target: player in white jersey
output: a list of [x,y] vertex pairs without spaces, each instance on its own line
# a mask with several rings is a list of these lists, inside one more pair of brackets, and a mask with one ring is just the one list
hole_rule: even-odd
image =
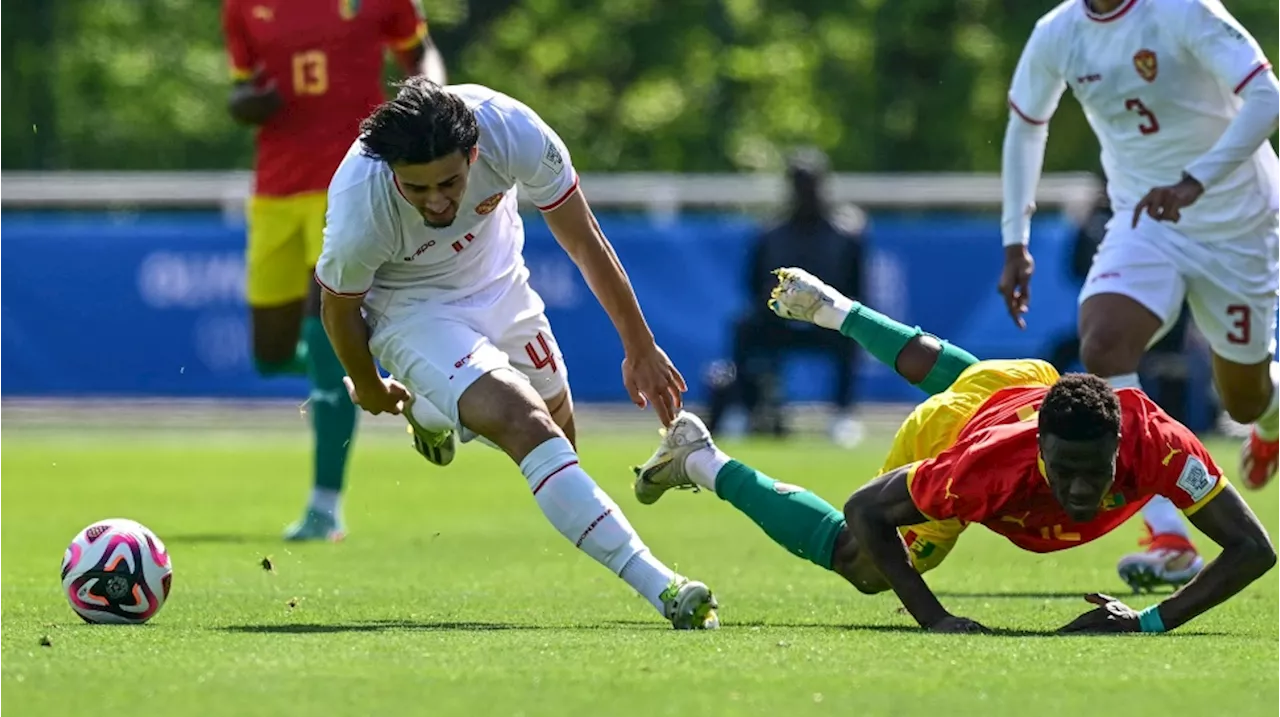
[[[564,359],[544,314],[544,303],[530,287],[522,254],[523,229],[516,201],[516,188],[539,207],[553,234],[580,269],[619,332],[626,354],[622,369],[624,384],[637,405],[651,404],[665,425],[680,407],[685,382],[652,337],[626,275],[578,187],[578,178],[563,142],[532,109],[503,94],[474,84],[441,88],[420,76],[403,83],[396,98],[379,106],[361,125],[361,134],[337,170],[330,187],[324,242],[315,277],[324,289],[321,318],[345,370],[352,401],[370,413],[404,414],[409,420],[418,450],[441,466],[452,460],[456,435],[481,437],[508,454],[520,467],[540,509],[564,537],[630,584],[679,629],[716,628],[716,600],[704,584],[679,576],[651,554],[617,506],[577,463],[572,405]],[[395,377],[382,378],[374,357]]]
[[[1236,421],[1254,425],[1242,452],[1241,476],[1248,487],[1259,488],[1275,476],[1278,448],[1276,367],[1273,363],[1276,303],[1278,235],[1277,155],[1266,139],[1277,129],[1279,91],[1267,59],[1255,41],[1216,0],[1066,0],[1039,20],[1020,58],[1009,95],[1010,115],[1003,153],[1005,267],[999,285],[1014,321],[1023,327],[1033,263],[1027,246],[1036,185],[1041,171],[1049,121],[1066,87],[1073,91],[1098,139],[1114,214],[1080,295],[1079,327],[1082,363],[1117,387],[1138,385],[1137,371],[1142,354],[1174,324],[1185,300],[1213,351],[1215,379],[1224,408]],[[1118,568],[1133,588],[1186,583],[1203,565],[1173,504],[1157,498],[1142,512],[1150,533],[1147,551],[1123,557]]]

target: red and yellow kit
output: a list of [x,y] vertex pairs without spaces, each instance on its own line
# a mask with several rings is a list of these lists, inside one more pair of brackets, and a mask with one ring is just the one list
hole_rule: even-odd
[[382,78],[385,49],[408,50],[424,40],[427,27],[413,0],[223,0],[223,23],[233,76],[242,81],[258,75],[257,83],[274,85],[284,104],[258,131],[254,191],[248,206],[247,268],[246,291],[249,304],[256,307],[274,306],[304,299],[313,285],[311,273],[322,248],[328,186],[336,169],[357,136],[360,121],[385,98]]
[[916,568],[923,573],[941,564],[969,523],[981,523],[1028,551],[1045,552],[1072,547],[1104,535],[1133,515],[1154,495],[1164,495],[1190,515],[1226,486],[1220,471],[1197,438],[1137,390],[1118,390],[1122,413],[1122,432],[1115,485],[1106,497],[1101,514],[1087,524],[1074,524],[1054,499],[1040,464],[1037,440],[1038,409],[1045,394],[1060,376],[1052,366],[1040,360],[981,361],[967,368],[948,389],[920,403],[899,429],[881,473],[910,465],[908,484],[914,504],[931,521],[899,529]]
[[965,523],[980,523],[1029,552],[1048,552],[1069,548],[1099,538],[1125,522],[1155,495],[1164,495],[1187,514],[1194,513],[1226,485],[1220,470],[1198,439],[1137,389],[1117,390],[1121,409],[1121,433],[1115,482],[1096,518],[1086,523],[1074,523],[1055,500],[1038,453],[1037,412],[1048,387],[1032,386],[1001,389],[985,402],[962,429],[955,444],[936,457],[913,464],[907,480],[912,498],[920,512],[935,520],[957,519]]
[[260,70],[263,83],[274,82],[284,101],[282,108],[261,127],[256,140],[255,195],[284,196],[326,189],[337,166],[356,137],[360,121],[385,98],[383,80],[384,48],[408,49],[426,36],[426,25],[413,0],[224,0],[223,22],[233,75],[238,79],[248,79]]

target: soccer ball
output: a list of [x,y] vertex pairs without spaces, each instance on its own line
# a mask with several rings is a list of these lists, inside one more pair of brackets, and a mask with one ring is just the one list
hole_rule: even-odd
[[90,623],[141,624],[154,617],[170,593],[172,571],[170,559],[163,543],[152,531],[135,521],[124,519],[108,519],[95,522],[75,536],[65,551],[61,570],[63,590],[72,608],[81,618]]

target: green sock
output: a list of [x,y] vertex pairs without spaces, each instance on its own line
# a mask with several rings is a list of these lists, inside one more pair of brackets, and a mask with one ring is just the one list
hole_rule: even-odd
[[841,512],[814,494],[796,486],[778,482],[742,463],[732,459],[716,475],[716,493],[758,524],[770,538],[796,556],[804,558],[823,568],[831,569],[836,540],[845,525],[845,518]]
[[941,341],[942,351],[935,363],[923,381],[915,385],[930,395],[937,394],[947,390],[955,381],[965,369],[979,361],[976,357],[960,347],[955,346],[945,341]]
[[309,408],[312,417],[315,440],[314,453],[314,487],[340,491],[343,485],[346,461],[356,422],[356,409],[349,399],[342,380],[346,373],[332,349],[319,317],[307,317],[304,322],[302,334],[305,342],[309,377],[313,388]]
[[[839,330],[841,334],[856,341],[869,353],[882,363],[892,368],[896,366],[897,357],[909,342],[926,333],[918,327],[909,327],[855,301],[851,310],[845,318]],[[942,351],[935,364],[923,381],[915,385],[931,395],[945,391],[965,369],[979,360],[967,352],[942,340]]]

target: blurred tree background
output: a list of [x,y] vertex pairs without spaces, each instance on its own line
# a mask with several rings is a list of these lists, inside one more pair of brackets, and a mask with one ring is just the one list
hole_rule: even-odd
[[[802,142],[825,148],[840,171],[997,171],[1006,113],[1005,93],[1015,62],[1034,22],[1053,3],[1020,0],[424,0],[433,37],[446,57],[452,82],[480,82],[515,95],[539,111],[567,140],[584,170],[746,171],[777,168],[786,149]],[[231,123],[223,108],[229,84],[219,24],[219,0],[16,0],[5,7],[10,21],[2,27],[3,169],[217,169],[250,167],[251,134]],[[1053,123],[1047,170],[1095,169],[1097,145],[1069,92]],[[1274,59],[1277,42],[1276,0],[1227,0],[1227,5]]]

